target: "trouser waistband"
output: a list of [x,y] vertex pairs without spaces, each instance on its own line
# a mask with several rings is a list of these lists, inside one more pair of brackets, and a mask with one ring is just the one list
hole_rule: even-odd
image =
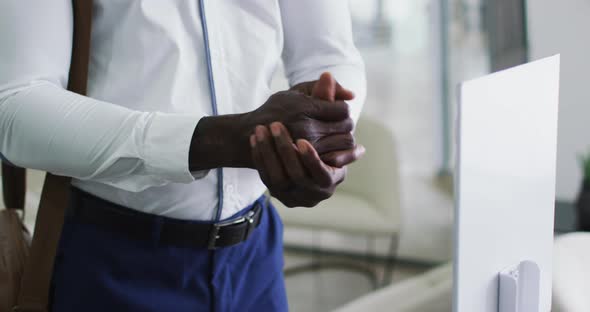
[[251,205],[245,208],[243,215],[216,223],[199,221],[182,220],[149,214],[128,208],[97,197],[76,188],[72,188],[71,202],[67,212],[68,217],[80,222],[93,224],[135,239],[170,246],[214,249],[232,246],[247,240],[259,224],[265,203],[265,199],[263,195]]

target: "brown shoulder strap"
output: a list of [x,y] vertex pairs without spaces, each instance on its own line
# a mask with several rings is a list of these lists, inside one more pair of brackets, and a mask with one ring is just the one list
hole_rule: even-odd
[[26,180],[26,172],[24,168],[14,167],[2,161],[2,188],[4,203],[6,208],[24,210],[25,202]]
[[73,40],[72,55],[69,75],[68,90],[79,94],[86,95],[87,89],[88,67],[89,63],[91,39],[92,19],[92,0],[72,0],[73,5],[74,25]]
[[[70,182],[70,178],[57,176],[47,173],[43,187],[39,209],[36,220],[35,230],[30,253],[24,271],[18,301],[18,306],[14,311],[29,312],[44,312],[48,310],[49,291],[51,278],[57,246],[60,238],[64,215],[68,202]],[[68,89],[79,94],[86,95],[92,19],[92,0],[73,0],[74,26],[72,56],[69,77]]]

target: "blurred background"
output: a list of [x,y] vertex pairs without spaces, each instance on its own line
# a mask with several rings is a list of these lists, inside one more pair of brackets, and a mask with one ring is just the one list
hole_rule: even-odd
[[[451,265],[453,249],[453,207],[454,125],[457,103],[456,89],[460,82],[557,53],[562,53],[562,73],[557,174],[556,237],[587,229],[584,224],[589,214],[590,183],[582,183],[590,178],[590,161],[586,162],[587,179],[582,166],[590,146],[590,88],[585,87],[586,77],[581,75],[590,71],[590,40],[586,40],[590,24],[590,1],[582,0],[350,0],[355,39],[365,61],[368,80],[368,95],[363,114],[356,131],[359,141],[368,148],[367,158],[351,168],[348,179],[332,199],[311,213],[280,208],[285,224],[287,290],[292,311],[451,311]],[[575,302],[579,305],[554,311],[590,311],[590,303],[562,289],[588,289],[590,285],[578,280],[590,276],[579,273],[578,277],[554,279],[565,284],[555,288],[558,301]],[[43,173],[28,170],[27,221],[32,226],[39,197]],[[557,257],[583,259],[575,250],[590,250],[590,243],[586,237],[586,244],[579,248],[569,240],[567,248],[556,247]],[[273,86],[278,91],[287,87],[283,72],[278,72]],[[555,268],[555,275],[572,269]]]
[[[339,213],[308,217],[282,209],[286,230],[287,284],[292,311],[451,311],[453,232],[453,210],[454,128],[458,103],[456,91],[461,82],[561,52],[562,66],[557,174],[555,229],[556,233],[555,260],[554,311],[590,311],[590,304],[583,292],[590,290],[590,285],[579,281],[587,274],[589,257],[573,250],[590,250],[590,240],[583,236],[581,244],[567,233],[588,230],[587,221],[588,193],[584,175],[585,160],[590,149],[590,92],[584,74],[590,70],[590,40],[582,39],[590,28],[590,1],[580,0],[349,0],[353,16],[354,36],[366,63],[369,93],[357,131],[357,139],[368,147],[368,159],[352,168],[347,181],[335,198],[318,208]],[[276,82],[277,90],[286,87],[280,73]],[[351,217],[334,217],[344,213]],[[372,173],[362,175],[361,169]],[[374,157],[374,153],[388,156]]]

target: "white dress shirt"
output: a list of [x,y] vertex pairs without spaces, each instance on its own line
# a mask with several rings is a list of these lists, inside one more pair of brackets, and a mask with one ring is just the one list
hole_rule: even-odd
[[[203,0],[211,57],[206,56],[199,0],[94,0],[94,7],[87,97],[66,91],[71,52],[73,27],[71,0],[1,0],[0,5],[0,155],[15,165],[74,177],[73,185],[104,199],[144,212],[181,219],[212,220],[218,206],[217,175],[212,172],[188,172],[188,153],[192,134],[200,118],[213,114],[207,63],[211,64],[218,114],[250,112],[264,103],[271,94],[269,84],[282,58],[290,85],[316,80],[322,72],[330,71],[342,85],[354,91],[357,98],[349,103],[354,117],[358,118],[365,95],[365,79],[363,63],[352,41],[350,15],[347,0]],[[223,168],[222,218],[227,218],[250,204],[266,190],[256,171],[251,169]]]

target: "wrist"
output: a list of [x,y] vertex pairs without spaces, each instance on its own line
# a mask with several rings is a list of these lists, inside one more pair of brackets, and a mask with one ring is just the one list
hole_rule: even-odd
[[205,117],[201,118],[194,131],[189,152],[189,167],[191,171],[195,171],[213,169],[222,167],[249,168],[253,168],[249,143],[249,136],[253,129],[248,129],[244,122],[245,114],[235,114],[233,115],[226,115]]

